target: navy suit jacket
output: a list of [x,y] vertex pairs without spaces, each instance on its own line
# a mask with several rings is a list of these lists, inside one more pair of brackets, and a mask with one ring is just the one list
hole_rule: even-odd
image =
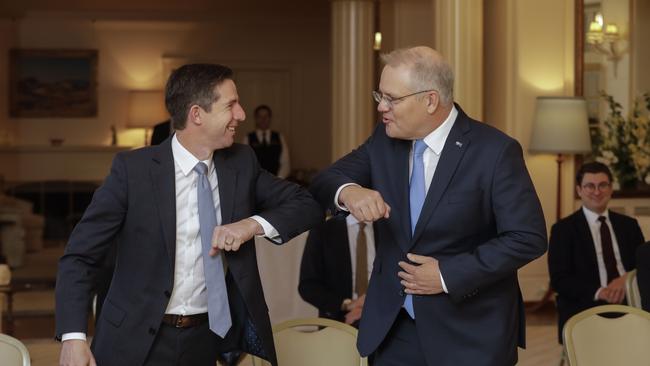
[[[176,234],[176,203],[174,163],[170,137],[163,144],[118,154],[114,159],[110,174],[96,192],[80,223],[75,227],[59,265],[56,292],[56,336],[69,332],[86,331],[93,277],[100,262],[113,242],[117,243],[115,272],[97,326],[92,349],[98,365],[139,365],[143,363],[154,340],[173,290]],[[322,211],[308,193],[296,185],[279,179],[259,168],[255,155],[249,146],[235,144],[229,148],[215,151],[214,159],[218,180],[223,225],[258,214],[276,228],[284,242],[322,221]],[[228,267],[227,282],[233,325],[225,341],[229,347],[260,355],[276,364],[271,327],[258,270],[253,240],[243,244],[238,252],[225,252]]]
[[[571,215],[559,221],[552,226],[549,246],[548,261],[551,286],[557,293],[558,328],[560,342],[562,329],[566,321],[572,316],[582,311],[595,306],[607,304],[603,301],[594,301],[594,296],[597,290],[601,286],[596,254],[593,239],[584,212],[580,209]],[[637,221],[630,217],[609,210],[609,216],[617,241],[621,258],[625,271],[629,271],[635,268],[635,252],[637,247],[644,242],[643,235]]]
[[546,228],[540,204],[524,163],[521,147],[515,140],[488,125],[472,120],[457,106],[459,113],[446,141],[414,233],[411,235],[409,211],[409,153],[413,142],[388,137],[380,124],[365,143],[318,175],[311,186],[312,193],[321,203],[333,209],[335,192],[344,183],[354,183],[379,191],[392,210],[389,218],[375,222],[375,240],[377,251],[362,316],[357,346],[364,357],[375,351],[386,337],[404,302],[404,293],[400,282],[398,261],[405,261],[408,252],[437,258],[449,293],[429,296],[415,296],[413,300],[418,334],[428,365],[498,365],[515,364],[517,357],[517,345],[524,345],[525,327],[523,304],[517,280],[517,269],[543,254],[546,249]]

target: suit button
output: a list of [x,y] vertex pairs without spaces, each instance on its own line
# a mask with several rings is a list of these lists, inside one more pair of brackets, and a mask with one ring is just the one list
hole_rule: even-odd
[[156,329],[152,327],[150,327],[149,330],[149,334],[151,335],[155,335],[156,331]]
[[400,289],[399,291],[399,295],[403,297],[405,296],[405,293],[403,289]]
[[164,294],[168,299],[169,297],[170,299],[171,295],[170,291],[166,290],[165,289]]

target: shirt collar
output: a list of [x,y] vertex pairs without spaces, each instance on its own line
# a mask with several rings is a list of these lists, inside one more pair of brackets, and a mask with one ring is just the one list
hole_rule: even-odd
[[589,209],[582,205],[582,209],[585,216],[588,222],[595,223],[597,223],[600,216],[602,216],[606,217],[609,222],[609,209],[605,210],[602,214],[599,214]]
[[426,144],[436,155],[440,155],[443,148],[446,140],[453,126],[458,114],[458,110],[453,105],[450,113],[442,124],[423,139]]
[[[187,176],[191,173],[196,165],[200,161],[190,152],[178,141],[177,134],[174,134],[171,145],[172,145],[172,151],[174,160],[179,166],[184,175]],[[202,161],[207,165],[208,169],[208,175],[212,174],[214,168],[213,159],[213,153],[211,153],[207,160]]]

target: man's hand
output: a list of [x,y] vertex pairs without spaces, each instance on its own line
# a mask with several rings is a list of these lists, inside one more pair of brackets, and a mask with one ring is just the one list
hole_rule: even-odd
[[255,236],[264,234],[262,226],[256,221],[250,218],[246,218],[237,222],[221,226],[215,227],[212,239],[212,248],[209,253],[210,257],[217,254],[219,250],[233,251],[237,251],[241,245]]
[[390,213],[391,208],[383,199],[380,193],[377,191],[361,187],[357,185],[351,185],[342,189],[339,195],[339,203],[348,209],[353,216],[360,222],[373,222],[383,218],[388,218]]
[[95,360],[86,341],[75,339],[67,340],[62,343],[59,365],[62,366],[96,366]]
[[362,314],[363,306],[365,302],[365,294],[364,294],[351,302],[347,307],[347,312],[345,316],[345,324],[352,324],[360,319]]
[[[625,283],[627,274],[623,275],[611,281],[606,288],[601,291],[601,294],[604,296],[604,300],[612,304],[621,304],[625,297]],[[603,292],[606,294],[602,294]]]
[[438,261],[434,257],[421,256],[410,253],[406,255],[410,261],[417,265],[414,265],[401,261],[397,264],[405,271],[398,272],[398,276],[402,279],[401,283],[405,288],[404,292],[408,294],[419,295],[429,295],[438,294],[443,292],[440,276]]

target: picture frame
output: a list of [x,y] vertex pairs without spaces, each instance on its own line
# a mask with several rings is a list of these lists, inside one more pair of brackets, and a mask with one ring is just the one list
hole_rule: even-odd
[[9,82],[10,80],[9,109],[10,118],[73,118],[96,117],[98,112],[97,103],[97,68],[98,50],[62,49],[10,49]]

